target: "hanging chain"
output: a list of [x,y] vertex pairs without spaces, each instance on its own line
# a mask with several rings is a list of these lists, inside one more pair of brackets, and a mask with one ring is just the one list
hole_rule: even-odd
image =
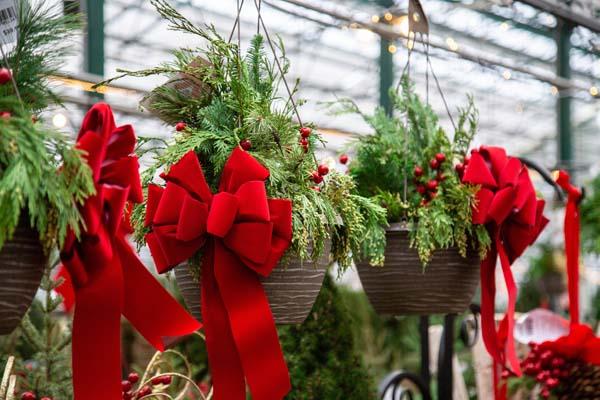
[[430,69],[438,90],[443,101],[444,106],[446,110],[448,116],[450,120],[455,131],[457,130],[457,127],[455,123],[443,92],[438,79],[434,71],[433,66],[429,57],[428,56],[427,61],[428,65]]
[[257,29],[256,34],[259,35],[260,33],[260,18],[261,12],[262,0],[258,0],[258,6],[257,10],[258,14],[257,21]]
[[239,33],[240,18],[241,10],[243,6],[245,0],[237,0],[237,13],[232,30],[231,31],[228,39],[228,43],[230,43],[236,30],[237,27]]

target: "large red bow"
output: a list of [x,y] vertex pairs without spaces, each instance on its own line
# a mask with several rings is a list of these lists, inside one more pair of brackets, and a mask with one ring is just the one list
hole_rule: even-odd
[[[538,200],[527,169],[519,159],[507,156],[504,149],[497,147],[482,147],[478,150],[474,150],[463,177],[463,182],[482,186],[477,195],[477,205],[473,212],[473,224],[485,224],[492,240],[492,247],[481,264],[481,300],[482,336],[487,349],[496,363],[505,366],[507,362],[515,374],[520,375],[519,361],[516,354],[513,335],[514,321],[514,311],[517,294],[517,290],[510,266],[538,236],[548,221],[543,215],[544,201]],[[494,318],[495,310],[495,276],[496,260],[499,255],[508,293],[508,304],[507,311],[497,331]]]
[[74,398],[80,400],[117,400],[122,398],[120,351],[120,319],[123,314],[139,332],[158,350],[164,350],[163,338],[188,334],[202,327],[154,278],[141,262],[126,240],[125,235],[130,233],[130,228],[124,218],[124,210],[127,202],[141,202],[143,198],[138,171],[138,159],[132,154],[136,140],[135,135],[131,126],[116,127],[110,106],[96,103],[86,115],[78,137],[77,146],[87,153],[87,161],[92,171],[97,194],[87,199],[81,210],[85,225],[85,231],[78,240],[70,231],[61,253],[61,259],[66,269],[59,274],[70,279],[65,291],[72,285],[76,304],[73,326],[72,343]]
[[205,325],[207,347],[216,400],[228,400],[245,399],[245,376],[254,400],[281,399],[291,389],[288,372],[279,343],[276,328],[267,299],[258,276],[268,276],[291,243],[292,232],[291,201],[282,199],[268,199],[264,182],[270,172],[248,153],[236,147],[225,165],[220,182],[219,192],[213,195],[205,179],[196,154],[190,151],[162,177],[167,183],[165,189],[154,185],[149,187],[146,223],[152,230],[146,238],[159,272],[164,272],[191,257],[202,249],[202,313]]

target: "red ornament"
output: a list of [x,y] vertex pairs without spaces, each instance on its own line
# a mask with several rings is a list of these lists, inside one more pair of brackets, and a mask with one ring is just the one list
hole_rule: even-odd
[[131,390],[133,385],[132,384],[129,380],[123,380],[121,383],[121,388],[123,392],[127,392]]
[[426,189],[424,185],[418,185],[416,189],[418,193],[422,195],[426,193]]
[[431,160],[430,160],[429,164],[432,169],[438,169],[440,165],[440,163],[435,158]]
[[348,155],[344,154],[341,154],[339,158],[339,162],[344,165],[347,164],[349,157],[348,159]]
[[27,391],[28,392],[24,392],[21,396],[21,400],[36,400],[36,396],[33,392]]
[[318,173],[322,176],[324,176],[328,174],[329,172],[329,168],[327,165],[323,164],[322,164],[318,166]]
[[434,179],[431,180],[426,183],[426,187],[429,191],[433,191],[437,190],[438,185],[438,181]]
[[462,175],[465,167],[463,163],[459,163],[455,165],[455,171],[460,175]]
[[[6,68],[0,68],[0,85],[3,85],[7,83],[11,80],[12,76],[12,74],[10,70]],[[30,392],[25,392],[28,393]]]
[[442,163],[446,160],[446,158],[445,154],[440,152],[435,155],[435,159],[441,164]]
[[308,138],[311,134],[312,131],[311,128],[307,127],[301,127],[300,129],[300,133],[303,138]]
[[133,372],[128,375],[127,380],[133,384],[137,383],[139,380],[139,374]]
[[252,142],[248,139],[244,139],[240,141],[240,145],[245,151],[249,151],[250,150],[252,146]]
[[311,176],[311,180],[312,179],[314,183],[319,184],[323,181],[323,178],[321,174],[318,173],[320,172],[314,171]]
[[415,177],[420,177],[422,176],[424,172],[422,167],[418,166],[415,166],[413,172]]
[[186,129],[187,128],[187,124],[184,122],[178,122],[175,127],[176,131],[180,132]]

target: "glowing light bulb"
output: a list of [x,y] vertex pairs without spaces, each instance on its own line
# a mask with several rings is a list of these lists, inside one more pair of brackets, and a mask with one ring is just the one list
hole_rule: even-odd
[[378,23],[380,21],[380,17],[378,15],[374,15],[371,17],[371,21],[374,23]]
[[590,95],[595,97],[598,96],[599,92],[599,91],[598,87],[595,86],[591,86],[589,90]]
[[551,92],[553,96],[556,96],[558,93],[558,88],[556,86],[552,86],[551,88]]
[[500,29],[503,31],[507,31],[510,27],[510,25],[506,22],[502,22],[500,25]]
[[502,75],[505,80],[507,80],[511,79],[511,75],[512,76],[510,71],[508,70],[504,70],[506,71],[503,71]]
[[53,116],[52,120],[53,126],[60,129],[60,128],[64,128],[67,124],[67,118],[64,114],[60,113],[58,113]]
[[450,50],[453,51],[457,51],[459,46],[458,45],[456,41],[451,37],[448,37],[446,40],[447,45]]
[[396,53],[397,49],[397,48],[394,44],[390,44],[388,47],[388,51],[393,54]]
[[388,12],[387,11],[384,15],[384,19],[389,22],[393,19],[393,17],[392,13]]

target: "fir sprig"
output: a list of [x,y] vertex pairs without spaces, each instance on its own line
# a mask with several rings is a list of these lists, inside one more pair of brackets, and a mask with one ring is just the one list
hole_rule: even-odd
[[[238,46],[221,38],[212,26],[197,27],[162,0],[153,0],[152,3],[163,17],[169,21],[171,29],[196,35],[206,43],[203,48],[177,50],[173,61],[156,68],[139,71],[118,71],[124,76],[141,76],[166,75],[173,82],[184,78],[203,86],[202,96],[192,96],[177,90],[176,86],[167,84],[152,91],[142,103],[166,122],[184,121],[187,127],[155,158],[156,162],[142,174],[143,185],[147,186],[159,171],[167,169],[191,149],[199,156],[209,187],[216,191],[223,167],[233,149],[243,140],[251,140],[250,153],[271,172],[266,187],[270,197],[291,199],[293,206],[293,231],[292,252],[303,259],[316,260],[322,255],[328,240],[332,240],[332,253],[343,269],[349,266],[352,257],[366,256],[374,263],[382,263],[384,243],[382,224],[385,224],[385,211],[373,201],[355,194],[352,180],[348,176],[330,172],[320,190],[309,178],[315,169],[314,149],[324,142],[319,133],[313,128],[307,152],[300,144],[299,125],[292,120],[295,113],[294,105],[289,98],[280,96],[279,85],[290,67],[281,41],[277,46],[281,72],[272,57],[266,54],[264,39],[260,34],[254,37],[246,54],[241,56]],[[144,225],[144,205],[133,210],[132,218],[137,242],[142,245],[146,229]],[[293,95],[297,89],[297,84],[291,89]]]
[[76,208],[85,198],[94,192],[90,171],[79,150],[75,149],[63,134],[45,128],[41,123],[36,123],[33,115],[58,99],[49,87],[48,76],[55,71],[66,52],[74,29],[80,26],[76,17],[61,15],[56,9],[43,6],[41,2],[31,5],[25,0],[17,1],[19,12],[19,33],[17,43],[8,55],[9,64],[20,94],[21,102],[11,84],[0,85],[0,111],[4,112],[5,117],[0,119],[0,210],[0,248],[10,239],[20,220],[25,220],[39,232],[42,242],[47,250],[57,242],[61,244],[69,227],[76,231],[80,225],[80,216]]
[[[357,113],[374,129],[374,134],[355,140],[356,156],[349,168],[350,174],[356,180],[359,193],[375,200],[386,209],[389,222],[407,221],[411,227],[411,245],[416,248],[424,265],[429,261],[436,250],[456,246],[465,258],[470,245],[484,256],[491,242],[485,227],[471,224],[472,210],[475,205],[476,186],[463,184],[453,165],[462,161],[477,130],[478,114],[470,96],[466,107],[461,109],[453,141],[439,125],[438,118],[429,105],[422,102],[414,91],[407,77],[403,77],[399,91],[390,90],[396,116],[390,116],[380,107],[371,115],[362,113],[355,103],[349,100],[341,100],[333,104],[337,113]],[[424,186],[428,180],[434,180],[437,187],[426,196],[418,192],[417,186]],[[440,154],[446,159],[436,168],[430,168],[428,164]],[[415,178],[414,171],[417,166],[422,170],[423,176]]]

